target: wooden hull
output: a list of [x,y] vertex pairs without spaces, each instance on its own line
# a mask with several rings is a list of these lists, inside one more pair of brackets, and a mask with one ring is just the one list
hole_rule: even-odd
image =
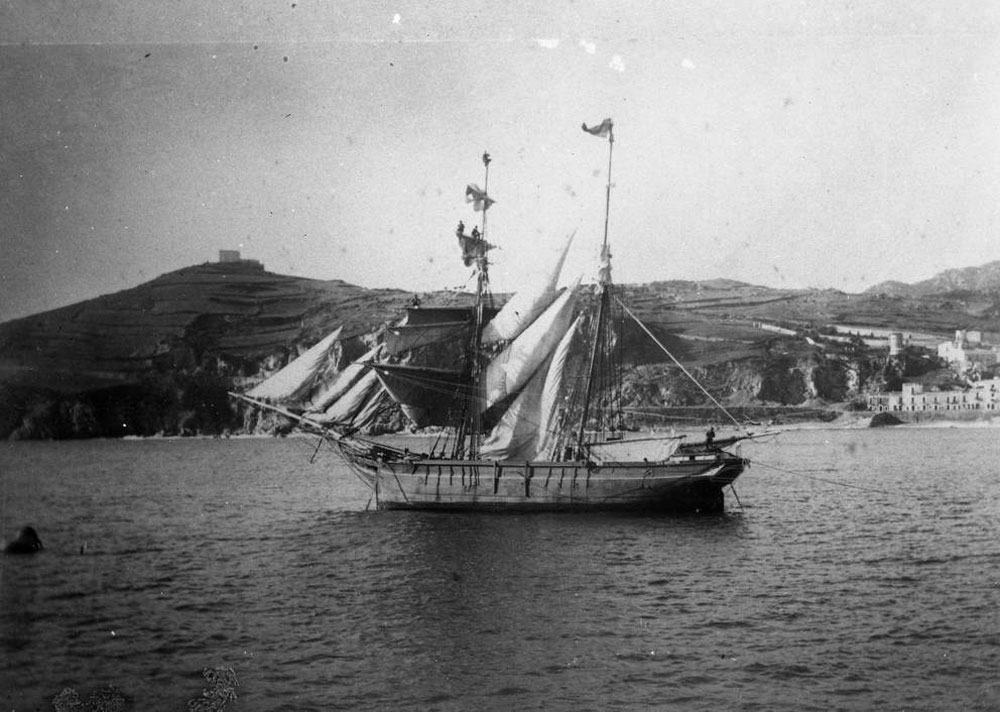
[[512,511],[666,511],[716,512],[724,510],[723,489],[737,478],[748,464],[746,460],[725,452],[683,453],[660,462],[625,462],[596,465],[578,461],[561,462],[481,461],[419,458],[388,459],[343,446],[342,451],[350,467],[373,491],[378,509],[397,509]]

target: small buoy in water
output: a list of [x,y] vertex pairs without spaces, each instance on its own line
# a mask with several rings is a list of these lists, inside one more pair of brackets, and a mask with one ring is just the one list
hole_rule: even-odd
[[5,546],[4,553],[11,554],[32,554],[42,550],[44,547],[35,529],[29,526],[22,528],[17,538]]

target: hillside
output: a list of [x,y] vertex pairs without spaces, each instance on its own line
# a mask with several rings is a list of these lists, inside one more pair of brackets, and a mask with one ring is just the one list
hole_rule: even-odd
[[[255,381],[342,324],[345,335],[363,337],[399,315],[414,295],[398,290],[370,290],[340,281],[312,280],[266,272],[258,263],[207,263],[171,272],[132,289],[0,325],[0,386],[6,407],[0,420],[0,437],[64,437],[204,433],[241,430],[248,426],[224,393]],[[947,339],[956,327],[996,331],[999,294],[978,292],[900,296],[876,292],[853,296],[833,290],[778,290],[722,279],[702,282],[675,281],[625,286],[626,303],[673,354],[698,373],[720,399],[734,407],[795,406],[851,402],[895,375],[886,372],[885,351],[834,333],[836,327],[858,331],[891,329],[921,335],[928,344]],[[625,391],[636,413],[675,407],[698,408],[707,402],[701,393],[682,378],[651,339],[633,326],[623,334],[627,364]],[[468,299],[465,295],[443,292],[422,296],[426,305],[454,304]]]
[[268,273],[255,263],[211,263],[170,272],[135,288],[0,325],[0,380],[10,385],[47,388],[62,392],[77,392],[136,382],[149,372],[193,367],[207,356],[233,360],[252,370],[263,360],[319,338],[333,321],[344,324],[347,333],[363,333],[374,322],[390,318],[405,302],[408,295],[397,290],[371,291],[339,281],[317,281]]
[[884,282],[868,289],[867,293],[882,293],[902,296],[939,295],[959,293],[992,293],[994,297],[1000,294],[1000,261],[994,261],[981,266],[946,270],[927,280],[911,284],[894,281]]

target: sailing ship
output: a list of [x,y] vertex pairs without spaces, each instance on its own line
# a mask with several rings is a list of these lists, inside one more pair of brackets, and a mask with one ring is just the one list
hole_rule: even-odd
[[[608,119],[583,131],[609,140],[604,236],[595,288],[582,288],[579,279],[562,289],[557,286],[571,238],[541,281],[497,306],[489,284],[490,251],[495,247],[487,239],[487,213],[495,201],[488,195],[490,156],[484,152],[485,181],[466,187],[466,199],[482,217],[483,230],[467,234],[461,222],[456,233],[464,265],[472,268],[476,286],[470,305],[438,307],[413,304],[401,321],[385,329],[364,354],[349,359],[339,328],[290,364],[245,394],[231,394],[255,406],[278,411],[331,445],[372,493],[374,504],[381,509],[486,510],[498,511],[586,511],[653,510],[723,512],[726,490],[750,463],[733,449],[750,432],[726,440],[689,442],[682,437],[637,438],[626,434],[622,402],[622,320],[634,318],[612,281],[608,233],[614,124]],[[399,409],[414,426],[440,434],[424,453],[364,435],[387,409]]]

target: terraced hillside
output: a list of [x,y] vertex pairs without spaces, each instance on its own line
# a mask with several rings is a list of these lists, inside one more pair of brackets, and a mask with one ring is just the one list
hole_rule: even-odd
[[[370,290],[339,281],[312,280],[270,273],[254,262],[204,264],[171,272],[135,288],[0,325],[0,437],[77,437],[238,431],[249,426],[225,395],[228,389],[245,387],[343,324],[346,335],[364,336],[398,316],[414,295],[400,290]],[[854,295],[831,290],[778,290],[726,280],[678,281],[624,286],[624,302],[666,348],[698,376],[718,399],[736,408],[789,407],[808,409],[863,400],[864,393],[938,366],[931,347],[904,363],[888,363],[885,347],[864,332],[891,330],[914,334],[926,348],[951,337],[955,329],[980,329],[991,343],[1000,342],[1000,292],[893,294],[878,292]],[[632,323],[621,335],[625,358],[625,397],[635,413],[681,408],[697,414],[708,402],[643,330]],[[421,295],[426,305],[468,303],[467,295],[443,292]]]
[[73,392],[137,382],[152,371],[190,367],[210,356],[241,363],[243,371],[265,359],[319,338],[333,324],[344,323],[347,333],[363,332],[398,311],[409,295],[396,290],[372,291],[337,281],[317,281],[268,273],[255,263],[211,263],[170,272],[136,288],[0,325],[0,381],[15,385]]

